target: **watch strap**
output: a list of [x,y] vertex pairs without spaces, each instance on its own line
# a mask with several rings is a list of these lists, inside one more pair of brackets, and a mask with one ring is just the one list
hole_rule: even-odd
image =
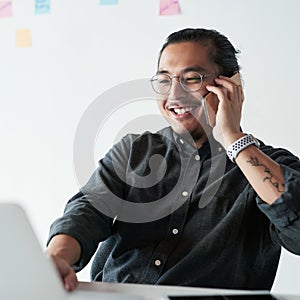
[[241,151],[251,145],[255,145],[255,146],[259,147],[259,142],[254,136],[250,134],[246,134],[230,145],[228,147],[226,151],[227,155],[232,162],[235,163],[235,160],[240,151]]

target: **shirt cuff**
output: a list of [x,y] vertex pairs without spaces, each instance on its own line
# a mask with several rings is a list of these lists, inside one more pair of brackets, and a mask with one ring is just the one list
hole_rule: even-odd
[[52,238],[57,235],[61,234],[65,234],[77,240],[81,247],[81,255],[77,262],[71,266],[76,273],[80,271],[86,266],[89,261],[84,259],[82,253],[82,246],[80,236],[79,236],[73,233],[75,232],[70,232],[64,229],[65,230],[52,230],[49,235],[46,246],[47,245],[48,246]]
[[300,180],[299,173],[288,167],[281,164],[285,185],[285,190],[279,198],[275,200],[272,204],[268,204],[261,200],[257,195],[256,199],[259,209],[267,216],[276,227],[285,227],[291,225],[294,221],[299,219],[300,211],[299,203],[300,195],[300,190],[299,188],[300,184]]

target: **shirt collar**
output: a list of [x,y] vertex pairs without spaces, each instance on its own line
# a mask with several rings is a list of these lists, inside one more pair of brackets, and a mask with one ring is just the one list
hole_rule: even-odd
[[209,157],[217,155],[221,153],[226,152],[225,151],[221,144],[215,140],[213,136],[212,135],[204,142],[202,146],[198,149],[191,143],[181,136],[174,132],[170,125],[158,131],[158,133],[164,136],[169,139],[174,141],[178,149],[188,155],[193,154],[197,151],[198,151],[198,153],[203,159]]
[[203,143],[201,147],[197,149],[192,143],[181,136],[179,135],[171,129],[172,131],[173,136],[176,143],[181,150],[187,153],[195,153],[195,151],[198,151],[198,153],[202,158],[206,158],[208,157],[217,155],[225,151],[221,144],[215,140],[213,136],[212,135]]

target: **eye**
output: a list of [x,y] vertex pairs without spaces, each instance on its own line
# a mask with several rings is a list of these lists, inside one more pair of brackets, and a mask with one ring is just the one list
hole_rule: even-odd
[[161,85],[170,84],[171,81],[169,77],[165,76],[158,76],[157,79],[158,84],[163,84]]
[[184,81],[187,83],[197,83],[201,82],[201,78],[199,77],[187,77],[189,78],[185,78]]
[[202,82],[201,75],[195,72],[190,72],[188,73],[183,75],[182,78],[182,82],[185,84],[198,84]]
[[158,83],[161,84],[169,84],[170,82],[170,80],[166,79],[160,79],[162,80],[158,79]]

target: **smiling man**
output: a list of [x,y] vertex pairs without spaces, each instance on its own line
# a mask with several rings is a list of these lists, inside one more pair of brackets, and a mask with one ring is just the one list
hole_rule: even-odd
[[[206,85],[210,84],[214,85],[214,80],[219,74],[219,68],[214,62],[210,60],[209,56],[212,46],[199,43],[189,42],[171,44],[162,51],[159,63],[159,68],[156,76],[152,77],[152,82],[153,88],[160,94],[158,103],[160,111],[170,124],[175,132],[182,136],[188,133],[193,138],[193,142],[199,147],[203,142],[207,140],[207,132],[210,132],[209,128],[201,128],[205,125],[203,110],[200,99],[207,93]],[[180,55],[180,60],[177,59]]]
[[[271,289],[275,276],[282,246],[296,254],[300,255],[300,161],[286,149],[277,149],[267,145],[241,130],[240,122],[244,96],[241,85],[236,83],[231,77],[239,72],[235,49],[226,37],[215,30],[199,29],[184,29],[170,35],[160,51],[157,73],[151,79],[152,86],[157,95],[159,109],[170,125],[155,133],[129,134],[113,147],[104,158],[99,161],[99,166],[88,182],[67,204],[64,214],[52,224],[47,252],[55,262],[67,289],[73,290],[77,283],[75,272],[83,268],[97,250],[92,267],[92,280],[120,282],[178,285],[240,289]],[[215,96],[218,107],[213,128],[206,124],[201,99],[209,93]]]

